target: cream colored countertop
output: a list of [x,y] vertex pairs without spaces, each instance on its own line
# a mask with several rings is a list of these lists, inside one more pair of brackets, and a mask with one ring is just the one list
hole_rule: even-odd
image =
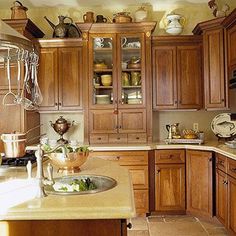
[[223,143],[221,143],[217,141],[208,141],[203,144],[199,145],[197,144],[166,144],[163,142],[159,142],[147,144],[127,145],[128,144],[122,145],[92,145],[90,148],[91,150],[96,151],[136,151],[147,150],[145,151],[159,149],[189,149],[196,150],[209,151],[213,151],[224,155],[232,159],[236,160],[236,149],[232,149],[228,147]]
[[[24,186],[20,186],[17,194],[17,189],[14,190],[10,196],[16,200],[10,203],[15,206],[8,206],[8,201],[7,196],[4,200],[4,194],[0,194],[0,220],[32,220],[69,219],[125,219],[135,217],[135,209],[131,179],[130,175],[127,169],[119,166],[115,163],[96,158],[88,159],[88,160],[81,168],[81,172],[78,174],[91,174],[108,176],[114,178],[117,182],[117,186],[112,189],[102,192],[94,194],[78,195],[69,195],[65,196],[57,195],[49,195],[44,198],[34,199],[29,199],[25,196],[26,201],[21,199],[22,203],[17,203],[18,196],[26,195],[27,191],[32,194],[34,190],[30,188],[35,184],[27,184],[24,182]],[[7,182],[9,177],[5,176],[5,178],[0,179],[0,185]],[[18,173],[17,178],[26,178],[26,173]],[[12,171],[10,176],[13,176]],[[18,181],[16,179],[12,181]]]

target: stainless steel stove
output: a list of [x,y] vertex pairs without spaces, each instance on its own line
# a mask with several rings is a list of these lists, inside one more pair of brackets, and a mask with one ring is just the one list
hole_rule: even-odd
[[34,152],[27,152],[25,155],[25,156],[19,158],[3,157],[2,158],[2,164],[0,166],[0,171],[7,170],[27,171],[26,168],[26,164],[27,166],[28,161],[31,161],[32,167],[36,166],[36,158],[34,154]]

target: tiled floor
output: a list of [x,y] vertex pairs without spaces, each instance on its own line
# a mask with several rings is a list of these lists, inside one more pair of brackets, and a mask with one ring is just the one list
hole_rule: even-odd
[[135,218],[130,220],[133,226],[131,230],[128,230],[128,236],[210,236],[208,235],[215,236],[224,236],[228,235],[225,229],[221,224],[211,223],[207,222],[196,217],[190,216],[183,216],[151,216],[146,218],[142,217]]

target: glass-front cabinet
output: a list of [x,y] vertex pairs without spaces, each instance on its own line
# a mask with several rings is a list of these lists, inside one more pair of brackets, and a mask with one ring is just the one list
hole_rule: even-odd
[[90,64],[92,69],[89,76],[90,80],[90,107],[95,109],[115,107],[116,108],[143,107],[145,104],[145,98],[144,94],[145,88],[145,75],[144,70],[145,61],[143,44],[144,40],[142,34],[90,34]]

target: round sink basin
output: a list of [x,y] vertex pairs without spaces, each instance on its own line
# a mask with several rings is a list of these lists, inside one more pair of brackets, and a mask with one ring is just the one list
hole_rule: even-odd
[[[116,180],[110,177],[98,175],[81,175],[79,176],[69,176],[57,178],[54,179],[55,183],[54,185],[46,185],[45,188],[46,193],[52,194],[65,195],[77,195],[88,194],[92,194],[105,191],[111,189],[117,185],[117,184]],[[88,178],[92,185],[91,189],[87,190],[80,190],[80,187],[81,188],[79,183],[83,182],[83,187],[85,182],[86,184],[86,179],[88,182]]]

